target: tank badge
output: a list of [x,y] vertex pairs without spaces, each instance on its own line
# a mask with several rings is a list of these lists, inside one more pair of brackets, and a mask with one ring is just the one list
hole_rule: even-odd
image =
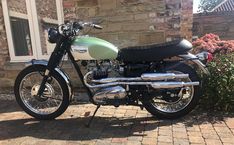
[[75,52],[82,53],[86,53],[88,50],[88,48],[83,46],[74,46],[76,47],[72,47],[72,50]]

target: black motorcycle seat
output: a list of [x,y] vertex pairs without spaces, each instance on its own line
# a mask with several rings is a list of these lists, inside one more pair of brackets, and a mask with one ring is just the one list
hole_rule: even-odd
[[136,46],[124,48],[120,49],[117,60],[125,62],[140,62],[144,61],[146,62],[155,61],[159,61],[164,59],[167,58],[179,55],[185,54],[190,50],[192,49],[192,44],[188,41],[184,39],[180,40],[177,40],[169,42],[158,44],[153,44],[141,46]]

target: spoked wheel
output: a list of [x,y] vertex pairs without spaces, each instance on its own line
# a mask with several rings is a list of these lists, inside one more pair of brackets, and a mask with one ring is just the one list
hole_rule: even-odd
[[63,113],[67,108],[69,104],[69,94],[68,89],[66,85],[66,83],[58,73],[54,72],[52,74],[49,78],[45,85],[45,87],[44,91],[41,96],[38,96],[37,94],[40,87],[40,84],[43,78],[44,70],[45,72],[45,67],[40,65],[35,65],[28,67],[21,72],[20,73],[17,78],[15,82],[14,90],[16,99],[18,103],[22,108],[25,112],[34,117],[41,120],[46,120],[53,119],[57,117]]
[[[200,86],[188,86],[190,87],[177,88],[173,89],[163,90],[163,92],[161,96],[155,96],[150,100],[144,101],[143,104],[148,112],[149,112],[156,117],[160,118],[173,119],[178,118],[187,114],[194,109],[199,101],[200,93]],[[168,72],[178,74],[189,74],[189,78],[187,79],[178,79],[174,81],[177,81],[190,82],[199,81],[198,77],[196,73],[190,66],[183,64],[182,64],[171,70],[166,71]]]

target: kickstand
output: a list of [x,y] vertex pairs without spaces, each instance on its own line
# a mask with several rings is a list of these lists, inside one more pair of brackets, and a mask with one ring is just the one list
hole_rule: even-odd
[[100,107],[100,105],[98,105],[93,114],[91,118],[87,124],[85,125],[88,129],[89,128],[93,120],[96,113]]

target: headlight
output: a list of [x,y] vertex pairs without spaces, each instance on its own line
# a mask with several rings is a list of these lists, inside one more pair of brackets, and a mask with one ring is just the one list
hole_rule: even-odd
[[51,43],[56,43],[59,38],[59,34],[60,35],[58,31],[58,29],[54,28],[49,28],[48,31],[48,41]]

